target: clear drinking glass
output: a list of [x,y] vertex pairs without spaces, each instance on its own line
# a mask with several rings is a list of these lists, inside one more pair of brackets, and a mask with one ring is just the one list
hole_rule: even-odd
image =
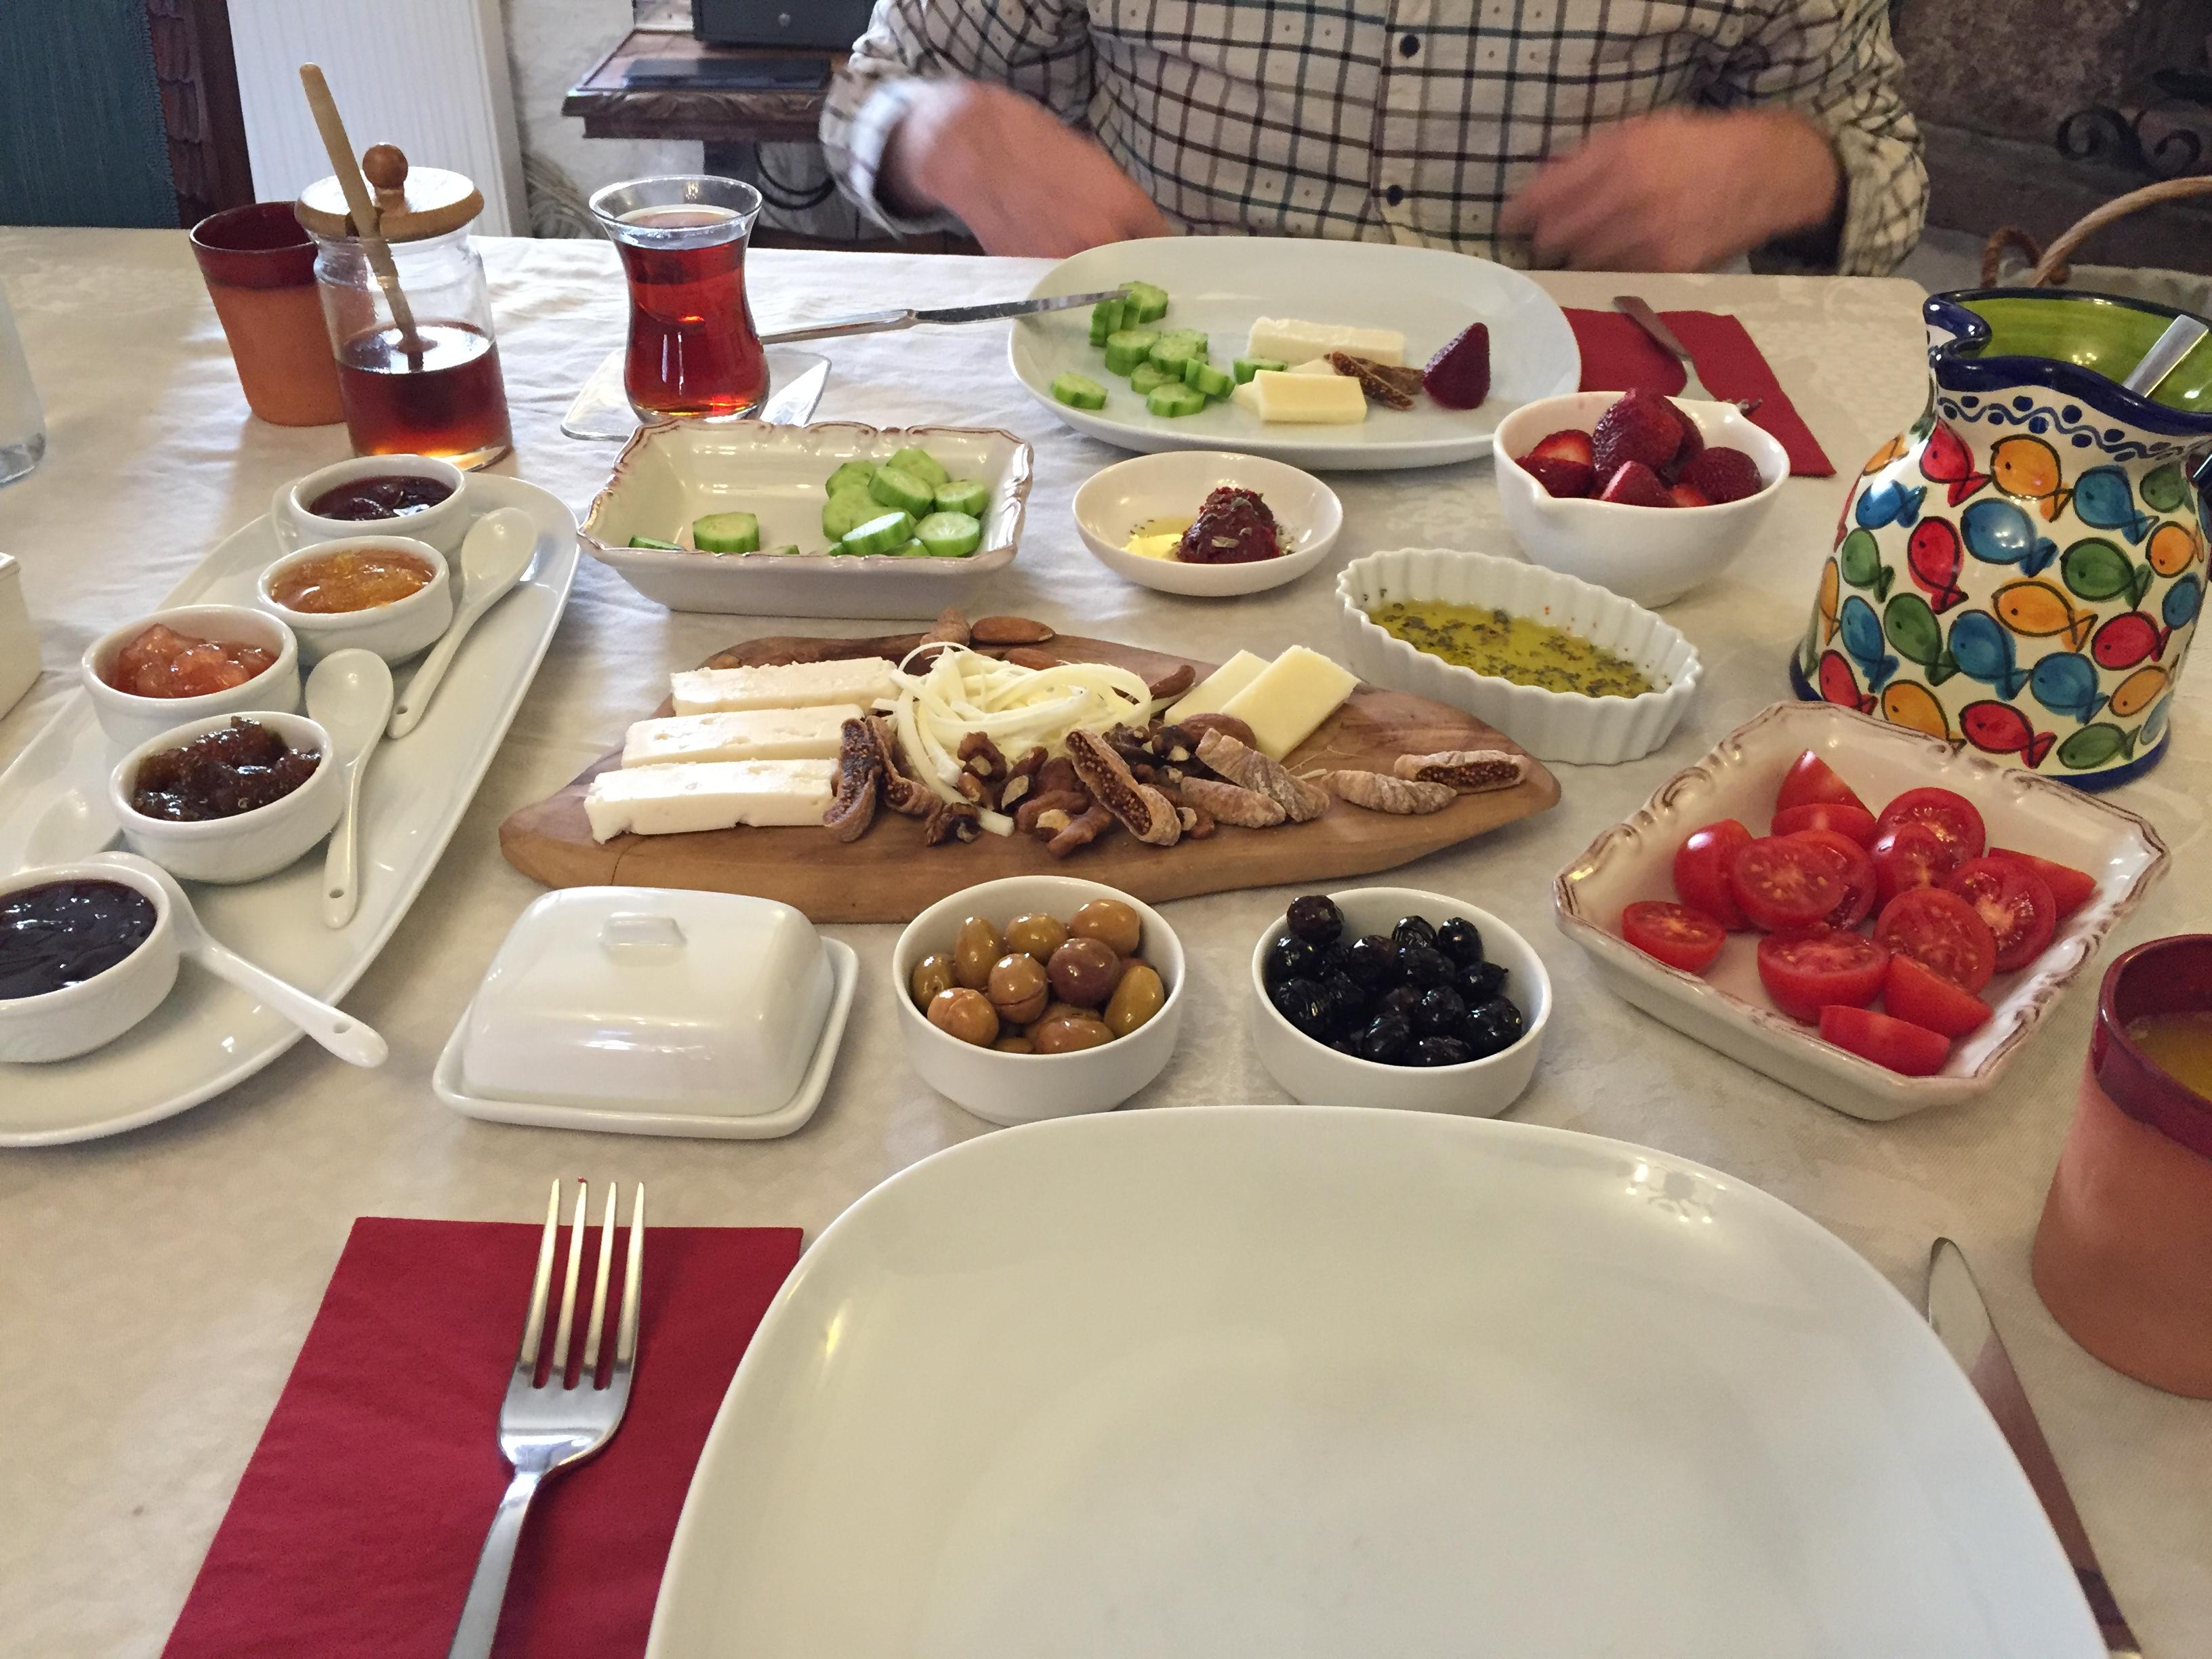
[[591,198],[590,207],[623,260],[630,303],[624,382],[630,404],[642,420],[663,416],[726,417],[749,415],[758,408],[769,389],[767,362],[749,307],[744,270],[748,239],[763,204],[759,193],[745,183],[708,175],[679,175],[629,182],[604,188]]
[[46,453],[46,435],[43,411],[4,293],[0,293],[0,485],[25,477],[38,465]]

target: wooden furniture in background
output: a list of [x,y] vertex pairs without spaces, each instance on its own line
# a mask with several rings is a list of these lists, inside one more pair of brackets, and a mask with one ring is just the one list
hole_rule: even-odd
[[227,0],[145,0],[152,54],[179,225],[189,227],[215,211],[253,201],[252,171],[240,102]]

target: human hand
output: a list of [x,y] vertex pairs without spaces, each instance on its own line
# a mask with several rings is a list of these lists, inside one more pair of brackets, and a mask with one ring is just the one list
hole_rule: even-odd
[[1836,210],[1843,188],[1841,168],[1826,136],[1802,116],[1788,110],[1701,111],[1673,107],[1599,128],[1573,153],[1550,161],[1499,213],[1500,232],[1529,236],[1540,263],[1588,269],[1661,271],[1709,270],[1777,238],[1826,226]]
[[957,216],[988,253],[1059,258],[1105,243],[1174,234],[1157,207],[1093,139],[1065,125],[1042,105],[1010,89],[964,80],[927,82],[917,90],[886,146],[877,186],[895,210],[909,213],[939,207]]

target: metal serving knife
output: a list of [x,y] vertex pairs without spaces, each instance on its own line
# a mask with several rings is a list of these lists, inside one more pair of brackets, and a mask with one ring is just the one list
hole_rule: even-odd
[[1951,1239],[1938,1237],[1931,1249],[1926,1312],[1931,1327],[1979,1395],[2025,1471],[2072,1565],[2112,1659],[2142,1659],[2140,1646],[2112,1594],[2069,1491],[1963,1253]]
[[1000,319],[1091,306],[1122,293],[1119,289],[1091,293],[945,308],[892,310],[857,315],[762,336],[763,344],[771,346],[811,340],[900,331],[924,325],[957,325]]

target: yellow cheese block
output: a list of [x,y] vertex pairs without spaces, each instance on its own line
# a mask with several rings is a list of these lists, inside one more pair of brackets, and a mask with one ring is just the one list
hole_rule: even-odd
[[1367,403],[1358,380],[1349,377],[1262,370],[1233,392],[1231,399],[1267,423],[1350,424],[1363,422],[1367,416]]
[[1269,666],[1268,661],[1250,652],[1241,649],[1167,711],[1165,719],[1171,723],[1194,714],[1220,713],[1228,702],[1261,675]]
[[1279,762],[1306,739],[1349,696],[1358,683],[1356,677],[1332,660],[1304,646],[1294,646],[1287,650],[1218,712],[1243,720],[1252,728],[1261,750]]

